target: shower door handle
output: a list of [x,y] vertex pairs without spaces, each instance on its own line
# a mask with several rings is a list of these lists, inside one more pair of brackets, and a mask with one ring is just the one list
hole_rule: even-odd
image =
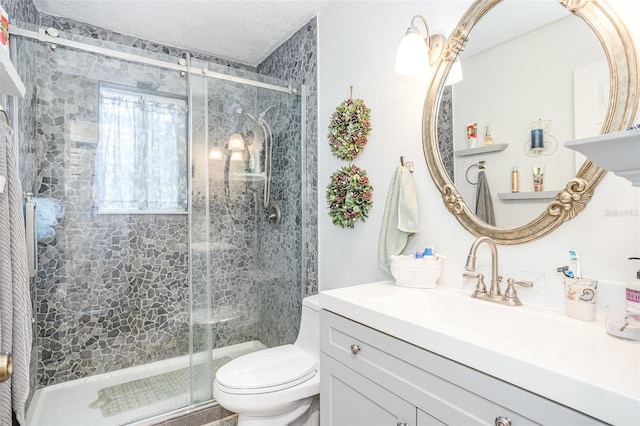
[[12,373],[12,363],[11,354],[4,352],[0,352],[0,382],[4,382],[10,378]]
[[32,195],[31,193],[25,193],[25,210],[26,240],[27,256],[29,277],[34,277],[37,269],[37,241],[36,218],[36,203],[31,199]]

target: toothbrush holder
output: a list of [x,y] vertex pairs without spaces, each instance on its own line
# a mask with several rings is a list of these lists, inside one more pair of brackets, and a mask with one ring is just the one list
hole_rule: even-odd
[[596,321],[596,315],[597,280],[590,278],[574,278],[564,277],[565,293],[565,308],[567,316],[584,321]]

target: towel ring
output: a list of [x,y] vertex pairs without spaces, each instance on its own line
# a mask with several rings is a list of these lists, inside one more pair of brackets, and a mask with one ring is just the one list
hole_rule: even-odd
[[7,112],[0,104],[0,112],[4,114],[5,120],[7,125],[10,126],[10,120]]
[[474,182],[470,181],[469,177],[468,176],[469,171],[474,167],[478,167],[479,171],[485,169],[485,161],[483,160],[476,163],[475,163],[471,165],[466,169],[465,178],[468,183],[472,185],[477,185],[478,181]]

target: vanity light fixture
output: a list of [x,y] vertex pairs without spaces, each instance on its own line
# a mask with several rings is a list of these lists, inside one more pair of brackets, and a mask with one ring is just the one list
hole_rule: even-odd
[[[424,75],[429,73],[432,65],[437,61],[442,53],[445,40],[444,36],[438,34],[430,35],[428,24],[425,18],[420,15],[415,15],[411,21],[411,25],[407,30],[405,35],[401,41],[397,51],[395,68],[397,73],[403,75]],[[417,25],[420,21],[424,24],[426,31],[426,37],[423,38],[418,29]]]

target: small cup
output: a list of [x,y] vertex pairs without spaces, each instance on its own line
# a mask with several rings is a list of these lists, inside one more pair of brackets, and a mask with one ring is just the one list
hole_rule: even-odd
[[596,316],[597,280],[590,278],[582,278],[578,279],[574,278],[564,277],[565,291],[565,308],[567,316],[584,321],[596,321]]

